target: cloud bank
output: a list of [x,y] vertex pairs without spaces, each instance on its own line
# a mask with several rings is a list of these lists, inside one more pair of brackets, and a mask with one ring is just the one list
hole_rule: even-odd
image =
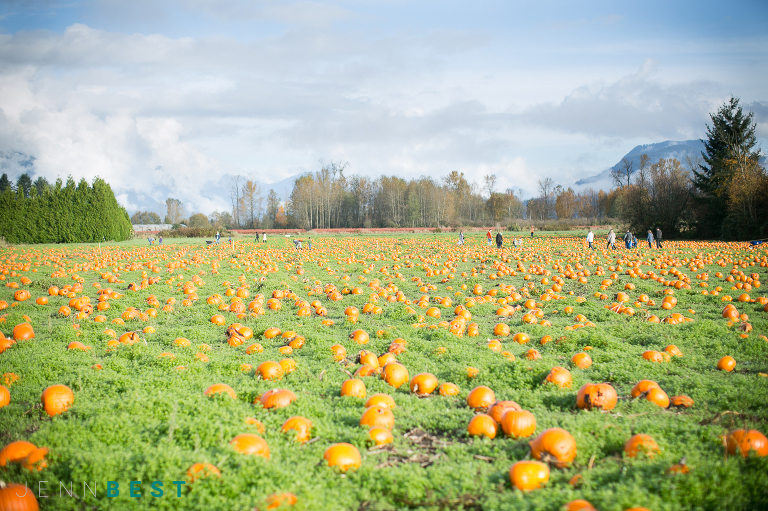
[[[107,179],[127,209],[158,209],[168,196],[183,199],[189,211],[208,213],[230,207],[219,181],[227,174],[243,174],[266,183],[318,168],[318,160],[349,160],[352,172],[372,177],[393,173],[407,178],[428,175],[439,178],[456,169],[479,183],[485,174],[497,174],[500,188],[513,187],[535,194],[537,178],[551,176],[566,186],[587,174],[600,172],[637,144],[702,137],[711,112],[736,90],[715,71],[697,67],[687,77],[654,58],[632,55],[619,71],[596,55],[586,58],[593,70],[519,63],[520,56],[532,49],[515,47],[492,33],[462,27],[363,31],[350,22],[371,16],[340,5],[290,2],[213,4],[191,0],[181,3],[199,15],[238,24],[233,33],[183,36],[109,30],[75,22],[60,30],[24,30],[0,34],[0,168],[12,177],[29,170],[50,180],[66,176]],[[761,137],[766,137],[767,97],[755,97],[743,102],[754,109]],[[624,15],[595,17],[586,27],[623,24]],[[242,35],[243,27],[264,27],[263,34]],[[101,4],[113,16],[120,12],[121,4]],[[556,23],[546,30],[564,30]]]

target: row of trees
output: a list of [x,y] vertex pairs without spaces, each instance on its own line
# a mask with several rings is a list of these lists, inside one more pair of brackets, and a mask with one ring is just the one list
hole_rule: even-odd
[[[289,197],[281,201],[274,189],[264,198],[257,182],[237,175],[230,182],[231,212],[215,212],[207,217],[199,213],[186,218],[182,201],[168,198],[165,223],[183,223],[194,227],[239,228],[299,227],[307,228],[409,227],[508,224],[523,218],[543,223],[561,220],[581,219],[586,224],[615,218],[637,232],[659,226],[667,236],[687,235],[708,238],[745,239],[768,235],[768,181],[756,140],[753,113],[743,113],[737,98],[732,98],[715,113],[711,114],[712,125],[707,127],[705,150],[700,157],[687,157],[684,162],[667,158],[652,163],[647,155],[642,155],[638,163],[625,158],[612,172],[614,187],[609,191],[585,189],[578,192],[558,185],[550,178],[539,179],[537,197],[523,201],[516,189],[496,190],[496,175],[485,175],[481,185],[468,181],[464,174],[454,171],[440,181],[428,176],[407,180],[394,176],[383,176],[377,179],[347,174],[349,164],[337,162],[322,165],[320,170],[300,176],[295,182]],[[160,219],[156,213],[134,214],[134,223],[155,223]]]
[[83,178],[77,185],[71,176],[64,185],[60,178],[52,185],[40,176],[33,184],[28,174],[22,174],[14,188],[4,173],[0,178],[0,235],[10,243],[56,243],[118,241],[129,239],[132,233],[131,223],[125,209],[119,205],[111,188],[103,179],[96,178],[90,186]]

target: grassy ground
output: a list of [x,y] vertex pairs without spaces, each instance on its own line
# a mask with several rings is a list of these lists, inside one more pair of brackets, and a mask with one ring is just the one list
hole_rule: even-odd
[[[10,386],[11,403],[0,410],[0,446],[19,439],[50,448],[47,467],[38,473],[14,464],[0,469],[0,480],[47,488],[42,509],[266,509],[270,494],[289,492],[298,496],[294,509],[518,509],[557,510],[572,499],[585,498],[602,511],[643,506],[652,510],[768,508],[768,458],[726,456],[721,435],[740,427],[768,432],[768,341],[768,315],[758,303],[734,302],[754,328],[745,338],[722,317],[725,294],[735,298],[744,292],[725,280],[733,268],[767,281],[766,250],[753,250],[746,244],[666,242],[664,250],[587,251],[581,238],[523,235],[524,248],[496,251],[475,235],[459,248],[454,234],[313,237],[313,251],[295,252],[287,239],[272,237],[266,247],[241,238],[233,251],[224,246],[207,247],[199,240],[167,240],[162,248],[137,240],[123,244],[11,247],[0,252],[5,285],[28,276],[31,299],[15,303],[13,288],[0,287],[0,298],[8,303],[0,329],[6,336],[28,315],[36,333],[35,340],[19,342],[0,355],[0,373],[14,373],[21,378]],[[552,468],[550,482],[541,489],[524,493],[510,486],[509,467],[529,455],[528,439],[469,437],[466,426],[475,413],[465,402],[470,389],[487,384],[500,400],[514,400],[537,417],[537,434],[552,426],[567,429],[577,441],[578,454],[569,468]],[[406,351],[396,357],[414,375],[426,371],[461,388],[460,396],[418,398],[405,385],[396,390],[377,377],[363,377],[369,396],[382,391],[395,397],[394,443],[388,448],[372,448],[367,429],[359,426],[365,400],[339,396],[341,384],[360,366],[335,362],[330,347],[343,344],[352,363],[361,348],[382,355],[397,337],[407,340]],[[550,326],[522,323],[522,310],[505,319],[496,316],[497,302],[480,303],[469,309],[481,335],[456,337],[415,303],[425,294],[449,322],[456,307],[470,297],[476,283],[504,298],[500,283],[536,300]],[[275,289],[290,290],[306,301],[320,300],[328,316],[297,317],[294,300],[282,299],[282,309],[238,321],[253,329],[255,338],[238,347],[228,346],[225,326],[239,320],[205,299],[239,286],[240,279],[251,287],[245,304],[261,293],[267,300]],[[99,286],[121,293],[108,310],[79,319],[57,313],[71,298],[52,295],[47,306],[34,303],[51,287],[77,283],[95,306]],[[260,380],[240,365],[282,360],[283,339],[262,336],[268,327],[297,331],[307,343],[289,355],[298,368],[278,382]],[[587,382],[612,382],[621,399],[611,412],[577,410],[576,391]],[[696,402],[690,409],[663,409],[643,399],[629,399],[630,388],[641,379],[654,379],[669,396],[686,394]],[[362,314],[355,325],[345,320],[344,309],[351,305],[361,310],[375,290],[369,287],[376,278],[382,289],[392,282],[412,304],[377,297],[382,314]],[[236,453],[228,442],[238,434],[257,432],[246,417],[263,422],[271,459]],[[325,449],[336,442],[349,442],[361,450],[361,468],[343,474],[322,462]],[[74,406],[52,419],[39,406],[41,391],[51,384],[65,384],[75,392]],[[563,267],[579,263],[591,272],[585,285],[567,277],[556,300],[540,299]],[[149,295],[177,301],[170,312],[158,311],[157,317],[113,323],[129,306],[147,312]],[[525,346],[501,336],[502,349],[515,355],[514,362],[486,347],[500,321],[532,338]],[[625,458],[623,444],[636,432],[651,435],[661,450],[653,457]],[[271,388],[290,388],[299,398],[287,408],[267,412],[253,401]],[[635,315],[618,314],[605,308],[629,281],[631,303],[646,293],[656,304],[635,306]],[[295,414],[312,420],[312,443],[301,444],[280,430],[284,421]],[[632,278],[625,272],[634,264],[674,282],[673,267],[690,278],[690,289],[677,289],[651,279]],[[554,365],[570,369],[574,385],[568,390],[541,383]],[[685,355],[661,364],[643,360],[644,350],[662,350],[672,343]],[[186,469],[198,461],[215,464],[222,476],[189,481]],[[140,332],[142,342],[110,348],[107,330]],[[312,289],[328,285],[364,291],[333,301]],[[184,307],[182,285],[197,275],[199,301]],[[231,385],[238,397],[205,397],[204,390],[216,382]],[[648,323],[648,315],[664,318],[676,311],[694,320],[677,325]],[[577,369],[570,358],[588,346],[593,366]],[[353,329],[366,329],[372,340],[362,347],[348,338]],[[716,370],[717,361],[728,354],[738,361],[733,373]],[[685,456],[690,474],[671,476],[665,471]],[[662,293],[671,288],[679,303],[671,310],[661,309]],[[142,272],[161,281],[136,292],[127,285],[142,282]],[[582,314],[596,326],[573,329],[575,315]],[[76,339],[93,348],[86,352],[66,350]],[[119,497],[107,497],[107,481],[119,483]],[[163,497],[151,497],[152,481],[162,481]],[[139,497],[130,497],[130,481],[142,481]],[[263,344],[263,353],[245,354],[252,341]],[[221,312],[227,325],[213,325],[209,318]],[[453,305],[440,307],[433,298],[448,296]],[[539,361],[525,358],[531,347],[541,352]],[[188,348],[173,344],[180,336],[192,341]],[[765,294],[762,287],[747,292],[753,299]],[[96,497],[83,490],[83,481],[96,488]],[[601,291],[601,282],[616,273],[610,286]],[[179,497],[172,481],[185,481]],[[556,339],[542,346],[538,342],[546,334]],[[702,273],[708,273],[707,288],[699,285]],[[96,314],[106,315],[107,323],[94,322]],[[467,367],[477,368],[477,376],[469,379]],[[72,485],[76,498],[59,488]],[[721,286],[718,296],[701,294]],[[196,360],[196,353],[205,353],[209,361]],[[120,280],[109,284],[107,271]],[[51,277],[58,267],[66,277]],[[580,485],[568,483],[580,473]],[[696,259],[704,268],[689,268]]]

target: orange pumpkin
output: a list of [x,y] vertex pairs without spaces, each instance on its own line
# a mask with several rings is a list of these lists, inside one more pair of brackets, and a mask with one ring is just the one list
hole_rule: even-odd
[[9,462],[14,463],[19,463],[24,460],[27,456],[37,448],[35,445],[27,441],[20,440],[18,441],[12,442],[3,447],[0,451],[0,467],[5,467]]
[[359,468],[362,462],[359,450],[354,446],[348,443],[337,443],[327,448],[324,454],[324,458],[330,467],[336,467],[343,472],[353,468]]
[[637,434],[633,436],[625,443],[624,450],[625,455],[629,457],[635,457],[640,453],[644,453],[649,457],[653,457],[655,453],[659,452],[659,448],[653,438],[645,434]]
[[577,449],[575,440],[571,434],[565,430],[560,428],[551,428],[546,430],[529,443],[533,457],[539,460],[550,461],[560,468],[567,466],[576,457]]
[[454,396],[459,394],[460,390],[458,386],[449,382],[447,382],[440,385],[439,390],[439,394],[442,396]]
[[519,404],[514,401],[497,401],[488,409],[488,413],[497,423],[501,423],[503,417],[506,412],[512,410],[522,410]]
[[501,427],[507,437],[520,438],[529,437],[535,432],[536,426],[536,420],[534,415],[530,412],[526,410],[507,410],[503,416],[500,422]]
[[283,378],[284,372],[281,365],[277,362],[273,361],[266,361],[257,366],[256,372],[260,378],[269,381],[275,381],[279,380]]
[[295,394],[291,391],[286,389],[273,389],[268,391],[253,402],[259,402],[264,408],[271,409],[275,409],[287,407],[289,405],[297,399]]
[[219,469],[215,466],[209,463],[195,463],[188,469],[186,474],[188,479],[191,484],[197,479],[212,476],[220,477],[221,475]]
[[489,415],[483,414],[478,414],[473,417],[469,423],[467,429],[469,435],[474,436],[484,436],[491,439],[495,438],[497,431],[497,423]]
[[572,385],[572,377],[570,372],[566,368],[559,366],[554,366],[544,381],[548,382],[553,383],[561,388],[570,388]]
[[74,395],[71,389],[64,385],[53,385],[46,388],[43,392],[41,398],[44,409],[49,416],[54,416],[62,413],[68,410],[74,401]]
[[410,382],[410,388],[412,392],[418,395],[429,395],[438,387],[438,381],[436,377],[430,373],[420,373],[412,378]]
[[731,433],[727,438],[727,446],[729,453],[733,455],[738,452],[744,457],[748,456],[750,452],[754,452],[758,456],[763,457],[768,456],[768,440],[764,434],[756,430],[748,430],[740,429]]
[[390,362],[382,369],[381,378],[391,386],[395,388],[398,388],[408,381],[409,377],[408,370],[401,364],[397,362]]
[[236,399],[236,394],[234,390],[227,384],[220,383],[212,385],[205,390],[204,394],[209,397],[220,394],[225,394],[232,398],[232,399]]
[[263,438],[258,435],[250,433],[244,433],[237,436],[230,441],[230,445],[238,452],[242,454],[261,456],[268,460],[270,459],[270,451],[267,443]]
[[342,383],[340,394],[342,396],[346,396],[355,397],[363,399],[366,397],[366,387],[364,382],[359,379],[355,378],[346,380]]
[[19,484],[0,482],[0,509],[12,511],[39,511],[39,505],[33,491],[28,486]]
[[389,394],[378,393],[373,395],[367,400],[365,404],[366,408],[373,406],[381,406],[386,407],[392,409],[396,408],[396,404],[394,400]]
[[36,336],[32,327],[29,323],[22,323],[15,326],[13,330],[12,336],[15,341],[30,340]]
[[359,423],[361,426],[374,427],[384,427],[391,430],[394,426],[394,415],[390,408],[381,406],[372,406],[367,408],[363,414]]
[[373,441],[374,445],[378,446],[387,444],[392,443],[393,439],[393,435],[389,429],[382,427],[373,427],[368,431],[369,438]]
[[588,354],[584,353],[578,353],[572,357],[572,361],[577,367],[581,369],[586,369],[592,365],[592,359]]
[[577,408],[590,410],[596,408],[608,411],[614,408],[617,402],[618,397],[615,388],[609,384],[598,384],[588,383],[581,387],[577,395]]
[[631,396],[635,398],[640,396],[640,395],[648,392],[652,388],[660,388],[658,384],[654,381],[650,380],[641,380],[632,387],[631,392]]
[[284,434],[290,431],[296,431],[295,440],[300,443],[304,443],[310,439],[310,431],[312,427],[312,423],[310,420],[300,416],[295,416],[286,420],[283,424],[281,429]]
[[734,358],[730,356],[724,356],[719,360],[717,364],[717,368],[723,371],[730,372],[735,368],[736,362]]
[[0,385],[0,408],[7,406],[10,402],[11,398],[9,389],[3,385]]
[[510,481],[513,486],[518,489],[524,491],[534,490],[539,488],[549,480],[550,474],[549,467],[544,463],[537,461],[517,461],[510,469]]
[[476,409],[486,409],[493,405],[496,401],[494,391],[486,386],[478,386],[471,391],[467,397],[467,403],[469,407]]

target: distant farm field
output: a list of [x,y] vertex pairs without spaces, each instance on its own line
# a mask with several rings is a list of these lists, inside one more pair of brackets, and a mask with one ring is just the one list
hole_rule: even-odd
[[[558,510],[571,501],[584,498],[597,510],[751,510],[768,508],[768,308],[768,250],[745,243],[666,242],[663,249],[588,249],[582,238],[554,237],[525,238],[522,248],[488,246],[480,234],[458,247],[456,234],[405,234],[385,236],[312,237],[312,250],[295,251],[291,240],[273,236],[266,245],[250,241],[208,246],[196,240],[162,246],[143,244],[29,246],[0,249],[0,332],[18,342],[1,341],[0,368],[11,402],[0,409],[0,447],[27,440],[0,452],[0,480],[27,486],[44,509],[295,510],[505,509]],[[538,489],[522,491],[509,479],[514,463],[537,458],[545,462],[532,477],[549,476]],[[360,455],[359,468],[329,467],[333,445],[343,443]],[[68,386],[74,398],[58,403],[40,401],[45,389],[54,385]],[[554,427],[564,430],[552,443],[538,437]]]

